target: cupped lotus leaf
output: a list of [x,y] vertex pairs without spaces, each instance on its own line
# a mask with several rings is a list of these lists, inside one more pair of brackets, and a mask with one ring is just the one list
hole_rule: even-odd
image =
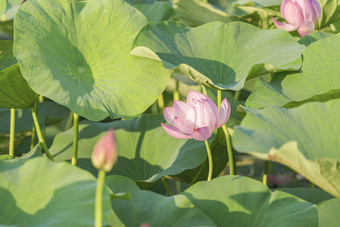
[[13,42],[9,40],[1,40],[0,43],[0,98],[0,107],[5,108],[25,108],[32,107],[37,99],[36,93],[30,88],[28,84],[22,76],[20,70],[19,66],[13,54]]
[[[93,226],[94,220],[95,193],[97,182],[96,178],[89,173],[67,163],[56,163],[41,157],[29,159],[30,160],[18,159],[7,161],[0,161],[0,196],[1,200],[0,213],[0,222],[2,225],[21,226]],[[111,201],[110,196],[109,189],[104,186],[103,199],[103,223],[107,223],[109,213],[111,209],[110,205]]]
[[[144,182],[151,183],[156,181],[161,177],[167,175],[175,175],[180,173],[187,169],[191,169],[196,167],[204,161],[206,157],[206,152],[204,142],[192,140],[183,140],[174,138],[167,134],[161,126],[160,123],[165,121],[163,115],[142,115],[140,118],[126,121],[115,121],[111,123],[93,123],[91,122],[81,123],[79,127],[79,148],[77,165],[90,171],[95,174],[96,170],[92,165],[91,160],[91,154],[96,143],[106,132],[110,128],[114,129],[116,142],[118,147],[118,160],[110,174],[124,175],[137,182]],[[57,135],[50,149],[51,154],[56,161],[71,160],[72,154],[73,129]]]
[[113,118],[122,117],[126,119],[138,116],[154,102],[165,87],[170,75],[169,71],[164,69],[159,62],[148,59],[131,56],[130,51],[134,40],[139,31],[147,22],[146,18],[138,11],[128,4],[121,0],[103,0],[75,1],[57,0],[53,1],[41,0],[26,1],[20,8],[15,19],[14,53],[18,60],[23,75],[33,90],[40,94],[68,107],[74,112],[91,120],[101,120],[109,115]]
[[279,226],[317,226],[318,223],[317,212],[315,205],[298,198],[287,193],[278,191],[272,192],[264,185],[260,182],[253,179],[241,176],[221,176],[209,182],[200,182],[194,185],[182,193],[193,203],[193,205],[202,211],[214,221],[217,226],[247,226],[251,227],[264,226],[272,227]]
[[193,206],[191,202],[183,195],[177,195],[169,197],[158,194],[150,191],[140,190],[132,180],[122,176],[110,176],[106,178],[106,183],[111,189],[115,193],[128,192],[130,195],[130,200],[112,200],[112,205],[114,214],[110,216],[109,223],[112,226],[139,226],[145,222],[151,226],[181,226],[185,227],[190,226],[216,226],[212,220],[199,209]]
[[265,159],[271,159],[290,167],[304,176],[335,197],[340,197],[340,114],[340,100],[336,99],[325,103],[315,102],[305,104],[296,108],[288,109],[278,107],[266,108],[261,110],[247,109],[248,113],[239,126],[236,126],[232,138],[234,147],[237,151],[249,153],[258,157]]
[[340,227],[340,218],[339,214],[340,206],[340,199],[335,198],[324,202],[318,205],[317,210],[318,208],[319,226],[320,227],[331,227],[329,226],[336,227]]
[[283,73],[274,76],[273,80],[269,83],[261,79],[257,81],[254,91],[248,98],[245,105],[252,108],[261,108],[271,106],[275,106],[294,107],[310,101],[325,101],[340,97],[340,66],[339,62],[340,56],[340,34],[336,34],[324,39],[319,40],[313,43],[306,48],[303,54],[303,64],[300,72],[291,74]]
[[187,27],[184,24],[172,22],[164,22],[156,24],[151,23],[144,27],[137,37],[134,44],[133,54],[139,56],[156,59],[162,61],[164,68],[173,69],[203,85],[216,89],[225,90],[227,89],[236,90],[243,88],[245,80],[271,72],[286,70],[298,70],[301,65],[301,54],[304,49],[304,47],[296,42],[286,31],[280,30],[261,30],[254,26],[245,23],[235,22],[226,24],[219,22],[213,22],[194,28]]

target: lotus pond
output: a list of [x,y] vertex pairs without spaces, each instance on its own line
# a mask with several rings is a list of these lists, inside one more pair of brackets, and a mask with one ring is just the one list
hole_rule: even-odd
[[196,226],[288,226],[312,226],[333,227],[340,226],[340,36],[340,2],[335,0],[174,0],[168,1],[144,0],[0,0],[0,226],[135,226],[139,227]]

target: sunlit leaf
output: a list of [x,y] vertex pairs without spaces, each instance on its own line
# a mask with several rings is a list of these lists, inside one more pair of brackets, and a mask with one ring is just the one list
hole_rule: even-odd
[[112,200],[112,205],[114,213],[110,218],[109,224],[112,226],[139,226],[145,222],[151,226],[181,226],[185,227],[190,226],[215,226],[214,222],[201,211],[192,205],[190,201],[184,195],[178,195],[167,197],[153,192],[140,190],[133,181],[121,176],[111,176],[106,178],[106,184],[111,188],[114,193],[127,192],[130,194],[130,200]]
[[224,89],[238,90],[242,88],[246,79],[262,75],[270,72],[285,71],[294,71],[299,69],[301,64],[301,54],[304,48],[295,41],[286,31],[280,30],[261,30],[251,25],[244,23],[236,22],[225,24],[218,22],[213,22],[194,28],[187,27],[181,23],[169,22],[164,22],[156,24],[150,24],[143,28],[135,40],[133,54],[161,61],[164,67],[169,69],[173,69],[203,85],[216,89],[226,90]]
[[264,185],[260,182],[247,177],[237,176],[223,176],[208,182],[200,182],[194,185],[182,193],[193,203],[193,205],[201,210],[215,222],[217,226],[229,226],[233,227],[244,226],[260,227],[265,226],[281,226],[283,222],[285,226],[317,226],[318,220],[316,206],[289,194],[280,191],[272,192]]
[[122,0],[105,0],[71,1],[57,0],[53,1],[37,0],[35,1],[28,1],[21,6],[17,14],[15,21],[14,53],[18,60],[23,75],[30,85],[36,92],[70,108],[74,112],[91,120],[101,120],[108,116],[115,118],[123,117],[126,119],[138,116],[153,103],[164,89],[169,78],[170,72],[162,67],[160,63],[149,59],[135,57],[130,55],[132,44],[139,31],[147,22],[146,18],[134,8]]
[[267,108],[260,110],[248,109],[248,114],[242,121],[240,126],[236,126],[233,136],[233,145],[236,150],[240,152],[246,152],[264,159],[271,159],[279,162],[287,166],[300,173],[326,191],[336,197],[340,197],[340,146],[339,142],[340,138],[340,100],[336,99],[323,103],[315,102],[305,104],[299,107],[290,109],[280,108]]
[[[45,158],[34,158],[28,160],[20,159],[5,161],[0,161],[0,196],[1,200],[0,213],[0,223],[4,225],[23,226],[94,226],[94,218],[95,192],[97,181],[91,174],[69,164],[65,163],[55,163]],[[108,188],[104,188],[103,199],[103,222],[107,223],[108,216],[111,209],[110,204],[110,196]]]

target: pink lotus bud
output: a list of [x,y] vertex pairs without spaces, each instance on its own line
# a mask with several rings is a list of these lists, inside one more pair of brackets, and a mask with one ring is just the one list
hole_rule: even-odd
[[114,131],[110,129],[97,143],[92,154],[92,158],[91,158],[93,166],[97,168],[98,169],[102,169],[106,172],[109,172],[112,168],[117,159],[117,150],[116,143],[114,137]]
[[297,30],[301,37],[303,37],[308,34],[314,31],[315,27],[314,26],[314,22],[320,18],[321,14],[321,8],[319,4],[316,0],[283,0],[280,9],[282,15],[284,19],[286,19],[288,23],[279,22],[272,18],[273,21],[278,28],[283,29],[289,31]]
[[211,136],[212,132],[226,123],[229,117],[230,113],[230,105],[226,98],[221,102],[220,112],[215,103],[208,97],[198,92],[193,91],[189,91],[187,97],[187,102],[185,103],[181,101],[175,101],[173,107],[168,107],[163,110],[165,120],[171,125],[166,125],[161,123],[162,126],[168,134],[176,138],[183,139],[190,139],[192,138],[199,141],[203,141],[208,139]]

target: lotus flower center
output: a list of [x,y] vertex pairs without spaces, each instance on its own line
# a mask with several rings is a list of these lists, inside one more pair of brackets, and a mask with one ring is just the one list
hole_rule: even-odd
[[85,73],[85,68],[83,66],[79,66],[81,67],[78,67],[78,72],[81,74]]

